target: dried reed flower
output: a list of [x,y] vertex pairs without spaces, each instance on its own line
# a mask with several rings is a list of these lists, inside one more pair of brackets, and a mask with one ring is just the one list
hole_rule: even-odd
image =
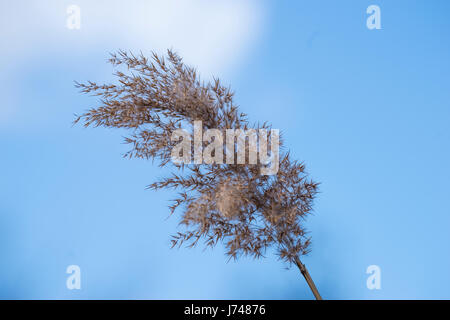
[[245,201],[245,195],[243,191],[244,186],[237,182],[233,183],[228,180],[219,185],[217,188],[217,192],[215,196],[216,205],[219,212],[226,218],[231,219],[239,217],[243,212],[243,208]]
[[[288,152],[281,155],[278,174],[270,176],[260,174],[260,163],[243,165],[235,164],[174,164],[171,160],[171,151],[174,145],[171,138],[173,131],[193,121],[202,120],[203,129],[215,128],[224,132],[228,129],[271,129],[267,122],[261,125],[249,123],[245,114],[240,112],[234,102],[232,89],[223,86],[217,78],[210,82],[201,81],[195,69],[185,65],[177,54],[168,49],[166,56],[159,56],[154,52],[149,60],[141,54],[137,56],[123,51],[111,54],[110,63],[118,69],[114,74],[119,82],[114,84],[76,83],[81,92],[100,97],[99,106],[91,109],[77,118],[74,123],[81,121],[86,126],[99,126],[130,129],[130,133],[124,141],[132,147],[124,156],[138,158],[158,160],[160,167],[171,165],[180,172],[149,185],[149,189],[175,188],[181,191],[170,207],[171,215],[177,208],[181,209],[181,224],[187,229],[173,236],[172,246],[180,246],[184,243],[194,246],[203,238],[207,247],[223,241],[228,257],[236,259],[240,254],[260,258],[272,245],[281,259],[297,265],[317,298],[321,298],[299,257],[309,252],[310,239],[301,223],[311,213],[313,200],[317,192],[318,184],[307,178],[304,164],[291,160]],[[119,67],[126,67],[121,72]]]

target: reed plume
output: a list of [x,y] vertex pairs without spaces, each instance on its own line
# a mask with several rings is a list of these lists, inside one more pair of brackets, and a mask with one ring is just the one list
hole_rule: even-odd
[[[81,122],[86,126],[98,126],[128,129],[129,133],[124,139],[131,149],[123,156],[156,160],[160,167],[172,166],[174,171],[171,175],[149,185],[150,189],[172,188],[178,190],[178,195],[169,207],[171,213],[180,212],[180,223],[183,229],[172,236],[172,247],[184,244],[195,247],[202,239],[206,247],[212,247],[220,242],[224,244],[227,256],[235,260],[240,256],[263,257],[268,248],[273,248],[280,259],[297,266],[305,278],[316,298],[321,298],[300,257],[309,252],[311,240],[303,226],[304,219],[311,213],[313,201],[318,190],[318,184],[309,179],[303,163],[292,160],[288,152],[283,152],[280,157],[278,173],[274,175],[261,175],[259,161],[255,164],[186,164],[171,162],[171,152],[175,143],[171,138],[173,131],[200,119],[204,130],[215,128],[223,132],[227,129],[263,129],[270,131],[270,124],[251,124],[234,102],[234,95],[230,88],[223,86],[218,78],[208,82],[201,80],[194,68],[187,66],[175,52],[168,50],[164,57],[153,52],[150,60],[142,54],[136,56],[123,50],[112,54],[109,61],[116,68],[115,75],[117,82],[112,84],[76,83],[81,92],[99,97],[99,105],[76,118],[74,123]],[[245,151],[250,148],[245,144]]]

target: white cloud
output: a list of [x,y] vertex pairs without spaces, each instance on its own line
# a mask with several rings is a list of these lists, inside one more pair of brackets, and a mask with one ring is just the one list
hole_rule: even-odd
[[[0,76],[1,82],[7,82],[12,73],[23,68],[23,62],[39,63],[39,59],[48,55],[62,54],[77,57],[81,54],[88,55],[94,52],[104,51],[105,59],[108,52],[118,49],[140,50],[147,54],[152,50],[161,52],[168,48],[173,48],[190,64],[198,67],[204,77],[208,78],[212,75],[220,75],[236,66],[239,61],[243,59],[261,32],[264,12],[261,1],[256,0],[68,0],[26,1],[1,1],[0,6],[0,36],[3,42],[0,63],[3,72]],[[7,90],[3,88],[1,93],[8,104],[0,107],[0,123],[5,124],[12,115],[17,114],[16,109],[26,106],[17,106],[13,102],[18,100],[13,93],[21,90]],[[66,11],[70,5],[77,5],[81,10],[81,30],[69,30],[66,26],[68,15]]]
[[[34,1],[26,4],[11,2],[7,4],[3,2],[0,6],[2,18],[0,33],[5,42],[9,44],[5,51],[11,53],[28,53],[32,50],[43,50],[65,45],[75,40],[88,50],[94,46],[107,44],[111,47],[115,45],[128,46],[124,49],[141,50],[145,52],[152,50],[160,51],[169,48],[175,49],[190,62],[206,72],[220,72],[232,66],[246,52],[257,37],[262,27],[263,13],[261,3],[256,0],[115,0],[76,0],[70,1],[51,0],[47,1]],[[67,15],[66,8],[73,3],[81,8],[81,30],[69,30],[66,26]]]

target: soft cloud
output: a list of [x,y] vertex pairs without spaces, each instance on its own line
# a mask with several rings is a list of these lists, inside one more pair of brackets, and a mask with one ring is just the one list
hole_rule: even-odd
[[[66,57],[77,57],[101,51],[106,59],[107,52],[122,49],[141,51],[146,54],[153,50],[160,52],[168,48],[173,48],[184,57],[185,61],[198,67],[203,76],[220,75],[232,69],[245,55],[262,30],[263,12],[262,4],[256,0],[119,0],[75,0],[71,1],[49,0],[45,1],[16,2],[4,1],[0,2],[0,35],[3,43],[0,64],[3,72],[0,76],[0,83],[10,82],[11,76],[24,68],[27,63],[37,64],[44,56],[62,54]],[[5,103],[0,109],[0,123],[6,124],[18,109],[27,108],[13,103],[18,100],[14,93],[22,83],[9,83],[10,89],[0,88]],[[66,25],[68,17],[67,8],[73,4],[81,9],[81,30],[69,30]]]
[[[206,0],[95,0],[80,0],[68,1],[55,0],[51,1],[36,1],[25,4],[3,2],[0,6],[2,19],[0,34],[7,44],[6,53],[24,54],[67,45],[68,42],[75,40],[88,50],[96,46],[106,45],[110,46],[119,45],[124,46],[128,49],[141,50],[145,52],[170,48],[177,50],[189,62],[198,66],[202,70],[208,72],[220,72],[232,66],[247,50],[257,37],[261,29],[263,12],[260,1],[252,0],[228,0],[224,1]],[[81,10],[81,30],[70,30],[65,26],[68,15],[66,11],[70,5],[77,5]]]

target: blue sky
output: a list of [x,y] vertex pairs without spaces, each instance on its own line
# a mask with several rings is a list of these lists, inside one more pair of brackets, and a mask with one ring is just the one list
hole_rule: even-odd
[[[0,113],[1,178],[0,183],[0,298],[115,299],[313,299],[297,269],[288,269],[270,253],[264,260],[243,259],[227,263],[223,248],[169,249],[169,236],[177,231],[177,217],[167,218],[171,192],[145,190],[145,186],[164,174],[150,162],[123,159],[122,131],[72,127],[73,116],[96,104],[95,98],[79,95],[72,81],[112,81],[112,68],[105,63],[109,52],[119,49],[142,50],[144,54],[172,47],[190,63],[197,66],[206,80],[215,74],[235,89],[237,102],[253,121],[269,121],[282,131],[294,157],[305,162],[312,177],[322,183],[313,214],[306,223],[314,242],[310,256],[303,258],[324,299],[450,299],[450,259],[448,255],[450,215],[449,193],[450,47],[449,1],[201,1],[76,1],[0,4],[2,40],[0,90],[3,100]],[[81,7],[81,30],[66,29],[66,7],[72,3]],[[66,289],[66,267],[75,264],[81,267],[81,290]],[[381,30],[368,30],[366,8],[373,3],[381,7]],[[378,265],[381,270],[381,290],[369,290],[366,286],[368,265]]]

